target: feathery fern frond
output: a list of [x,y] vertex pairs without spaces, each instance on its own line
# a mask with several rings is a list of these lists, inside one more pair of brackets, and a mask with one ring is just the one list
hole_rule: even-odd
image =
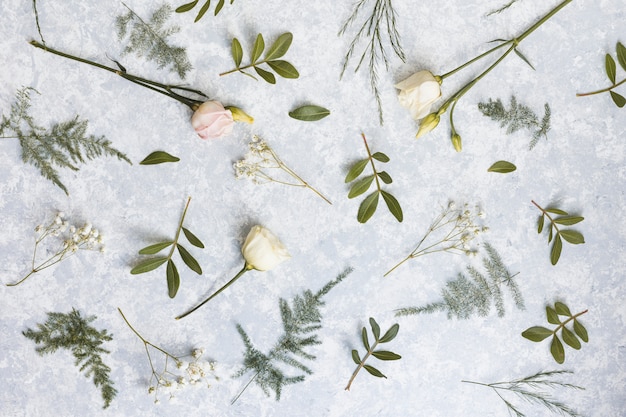
[[85,371],[86,378],[91,376],[96,387],[100,387],[102,397],[104,401],[104,408],[108,407],[118,391],[114,387],[109,375],[111,369],[102,361],[102,354],[111,353],[100,346],[105,342],[113,339],[106,329],[98,330],[88,324],[96,320],[95,316],[82,317],[79,311],[74,309],[69,313],[48,313],[48,320],[42,324],[37,324],[38,331],[29,328],[23,332],[24,336],[38,344],[36,351],[41,355],[53,353],[61,348],[70,350],[75,358],[75,365],[80,367],[80,372]]
[[16,102],[12,104],[9,117],[3,115],[0,125],[0,138],[18,138],[22,151],[22,161],[38,168],[43,177],[51,181],[67,194],[68,190],[61,181],[56,167],[79,171],[78,164],[104,156],[114,156],[121,160],[131,163],[127,156],[111,146],[111,142],[107,140],[102,136],[87,135],[88,120],[81,120],[78,115],[68,121],[54,124],[51,128],[47,129],[36,124],[33,118],[29,113],[30,106],[30,93],[38,91],[29,87],[24,87],[16,92]]
[[126,5],[121,3],[128,9],[128,13],[118,16],[116,20],[116,24],[119,40],[123,40],[128,35],[128,45],[123,49],[123,54],[133,53],[139,57],[144,57],[148,60],[156,63],[160,70],[168,66],[170,71],[177,72],[181,79],[185,78],[188,71],[193,68],[188,58],[184,47],[170,45],[167,41],[168,37],[180,31],[180,27],[176,26],[164,27],[173,11],[171,7],[166,3],[154,11],[149,21],[145,21]]

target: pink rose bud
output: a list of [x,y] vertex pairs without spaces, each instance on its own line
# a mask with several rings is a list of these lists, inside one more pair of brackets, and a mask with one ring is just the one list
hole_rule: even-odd
[[216,101],[208,101],[201,104],[192,116],[191,121],[192,126],[197,134],[203,139],[215,139],[230,134],[232,131],[234,123],[232,112],[230,110],[226,110],[222,104]]

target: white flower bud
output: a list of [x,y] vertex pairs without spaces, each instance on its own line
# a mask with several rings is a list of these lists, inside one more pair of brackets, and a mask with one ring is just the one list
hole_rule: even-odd
[[264,271],[270,270],[291,257],[285,247],[273,233],[262,226],[257,225],[252,227],[242,247],[242,253],[249,268]]

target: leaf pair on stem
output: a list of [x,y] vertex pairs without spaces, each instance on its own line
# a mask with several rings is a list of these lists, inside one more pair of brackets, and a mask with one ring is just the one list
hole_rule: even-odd
[[[615,59],[611,55],[607,53],[605,57],[605,71],[608,78],[612,84],[610,87],[587,93],[580,93],[576,96],[585,96],[609,92],[614,103],[621,108],[626,105],[626,98],[612,90],[626,82],[626,78],[618,82],[616,77],[617,75],[617,67]],[[616,52],[617,60],[624,71],[626,71],[626,48],[622,43],[618,42],[616,48]]]
[[[541,234],[543,230],[546,217],[550,223],[548,239],[548,243],[552,242],[554,236],[554,242],[551,251],[551,261],[552,265],[556,265],[560,257],[562,249],[562,242],[564,240],[572,244],[581,244],[585,243],[583,235],[579,232],[572,230],[567,230],[561,229],[556,225],[567,226],[576,224],[584,220],[585,217],[569,215],[566,211],[553,207],[545,208],[540,207],[535,201],[530,201],[543,213],[538,219],[538,233]],[[559,215],[561,217],[552,217],[551,214]]]

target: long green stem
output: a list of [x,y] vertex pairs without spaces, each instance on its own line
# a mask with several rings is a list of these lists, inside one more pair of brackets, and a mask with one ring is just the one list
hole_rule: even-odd
[[479,55],[467,62],[447,73],[440,75],[441,79],[444,79],[452,75],[482,58],[487,56],[493,52],[507,45],[513,41],[509,40]]
[[376,169],[374,164],[372,155],[365,136],[364,133],[361,133],[364,143],[372,169],[376,183],[377,188],[379,193],[381,192],[381,188]]
[[625,83],[626,83],[626,79],[623,80],[609,87],[599,90],[586,93],[577,93],[576,95],[577,97],[588,96],[602,93],[611,91],[615,88]]
[[178,226],[173,243],[167,258],[169,260],[172,256],[177,246],[177,242],[180,236],[180,235],[183,225],[184,220],[190,203],[191,197],[188,197],[187,201]]

